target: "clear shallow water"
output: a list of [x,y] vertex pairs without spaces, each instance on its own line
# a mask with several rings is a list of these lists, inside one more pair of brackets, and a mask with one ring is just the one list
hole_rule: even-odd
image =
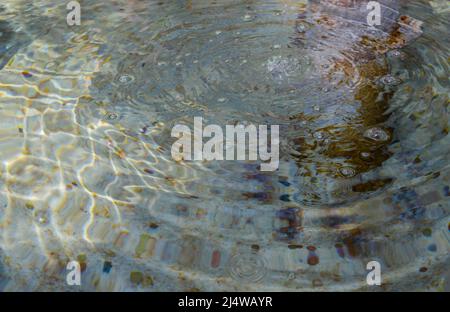
[[[3,4],[0,13],[0,160],[0,287],[4,290],[286,290],[449,290],[449,201],[450,197],[448,114],[449,8],[445,1],[404,1],[394,8],[423,22],[423,34],[405,44],[397,33],[370,30],[360,24],[360,14],[294,1],[134,1],[82,2],[82,26],[67,27],[65,5],[56,5],[51,1],[13,1]],[[274,173],[261,173],[256,162],[174,162],[170,156],[172,126],[181,122],[192,126],[193,116],[203,116],[205,123],[222,125],[244,122],[280,125],[281,153],[280,169]],[[366,262],[377,259],[382,265],[383,287],[373,288],[366,285]],[[71,260],[82,262],[82,287],[66,286],[66,265]],[[385,25],[393,24],[394,13],[386,15]]]

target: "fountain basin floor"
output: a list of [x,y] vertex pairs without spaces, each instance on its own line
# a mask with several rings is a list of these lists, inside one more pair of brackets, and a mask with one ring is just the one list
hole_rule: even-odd
[[[382,29],[365,26],[358,7],[339,8],[334,1],[290,1],[286,0],[248,1],[155,1],[149,0],[83,1],[81,26],[67,26],[65,5],[48,0],[10,0],[0,6],[0,289],[4,291],[309,291],[450,291],[450,169],[449,103],[449,1],[382,1],[384,16]],[[256,161],[175,162],[171,156],[171,128],[178,123],[192,126],[194,116],[202,116],[206,124],[228,125],[237,123],[280,124],[280,164],[277,172],[261,172]],[[377,261],[381,264],[382,286],[367,286],[367,262]],[[66,284],[68,262],[77,260],[81,267],[81,287]]]

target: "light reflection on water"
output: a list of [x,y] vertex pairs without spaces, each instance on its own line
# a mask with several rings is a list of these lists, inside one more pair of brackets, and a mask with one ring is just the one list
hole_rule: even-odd
[[[82,290],[375,290],[366,285],[366,263],[374,259],[382,263],[383,290],[439,290],[448,288],[449,240],[449,213],[448,56],[448,5],[416,0],[398,4],[401,13],[423,21],[423,33],[404,47],[396,33],[373,31],[357,23],[358,14],[342,19],[342,12],[301,1],[147,1],[83,2],[82,26],[67,27],[65,6],[46,0],[29,2],[17,0],[8,2],[0,12],[0,66],[0,228],[0,287],[5,290],[72,290],[65,283],[66,265],[72,259],[82,263]],[[262,173],[254,162],[174,162],[170,155],[172,126],[181,122],[192,126],[193,116],[203,116],[205,123],[222,125],[245,122],[280,125],[282,145],[280,169],[275,173]]]

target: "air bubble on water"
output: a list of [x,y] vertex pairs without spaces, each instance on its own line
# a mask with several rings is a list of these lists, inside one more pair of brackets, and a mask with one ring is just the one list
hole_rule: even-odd
[[250,21],[254,18],[250,15],[248,14],[246,14],[243,19],[245,20],[243,21]]
[[147,126],[145,126],[143,127],[138,131],[142,134],[146,134],[148,130],[149,127]]
[[356,173],[354,169],[350,167],[343,167],[339,169],[339,173],[344,177],[351,177],[355,176]]
[[128,84],[134,81],[135,79],[132,75],[126,74],[121,76],[120,76],[118,80],[120,82],[118,83],[124,84]]
[[226,101],[226,98],[220,98],[219,97],[218,102],[222,103]]
[[298,24],[296,27],[297,31],[301,33],[305,32],[306,30],[306,26],[303,24]]
[[320,106],[317,105],[313,107],[314,111],[319,112],[320,110]]
[[113,113],[109,113],[106,115],[106,119],[111,121],[116,120],[117,120],[119,116],[117,115],[119,114]]
[[318,139],[319,140],[323,140],[325,137],[325,133],[321,131],[318,131],[313,134],[314,138]]
[[390,137],[388,133],[384,130],[380,128],[376,127],[372,128],[371,128],[365,131],[364,136],[365,137],[372,140],[380,142],[388,141]]
[[184,63],[181,62],[178,62],[174,65],[179,66],[180,66]]
[[368,152],[361,152],[360,155],[361,159],[365,160],[367,161],[372,159],[372,154]]
[[35,218],[37,222],[43,225],[47,224],[49,222],[47,213],[44,211],[37,211],[35,214]]
[[381,78],[380,77],[380,82],[385,85],[388,86],[395,86],[399,84],[400,84],[401,80],[391,75],[387,75]]
[[281,47],[281,45],[277,44],[275,46],[274,44],[274,49],[280,49]]
[[392,56],[399,57],[401,56],[401,52],[398,50],[393,50],[391,53]]
[[216,31],[215,34],[217,35],[219,35],[223,32],[221,31]]
[[197,60],[194,60],[193,63],[196,64],[200,61]]
[[167,63],[162,61],[163,62],[158,62],[157,65],[159,66],[163,66],[167,65]]

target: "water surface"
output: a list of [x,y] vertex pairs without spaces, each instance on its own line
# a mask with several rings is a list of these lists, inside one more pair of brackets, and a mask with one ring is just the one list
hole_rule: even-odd
[[[10,0],[0,6],[0,286],[1,290],[203,291],[240,290],[309,291],[332,290],[449,290],[450,209],[449,62],[449,10],[448,1],[398,1],[386,10],[381,29],[367,28],[358,12],[313,6],[315,1],[130,1],[82,1],[82,25],[67,27],[65,4],[47,0]],[[192,125],[194,116],[203,116],[205,124],[280,124],[280,169],[275,172],[260,172],[257,161],[175,162],[171,156],[171,128],[176,124]],[[391,27],[402,14],[423,21],[421,34],[402,43]],[[381,262],[383,286],[373,287],[366,285],[366,264],[373,260]],[[67,263],[73,260],[81,262],[82,286],[76,287],[66,285]]]

